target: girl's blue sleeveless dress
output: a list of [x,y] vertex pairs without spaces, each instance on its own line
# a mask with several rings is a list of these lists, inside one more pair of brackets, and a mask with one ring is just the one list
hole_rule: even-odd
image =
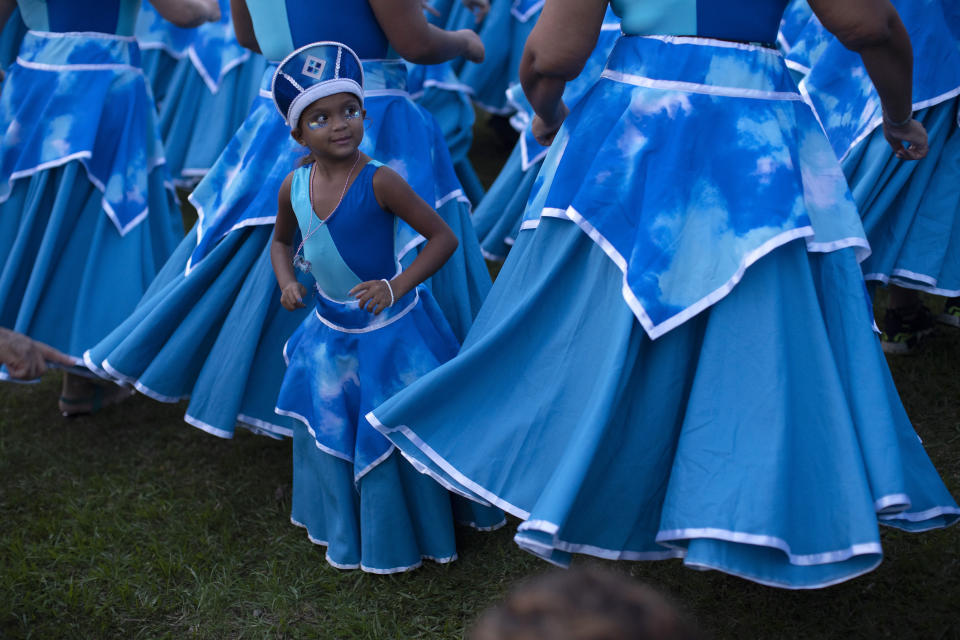
[[787,60],[805,75],[799,88],[816,111],[841,162],[862,219],[873,254],[861,265],[868,281],[893,284],[949,297],[960,296],[960,97],[960,5],[942,0],[893,0],[914,46],[913,96],[915,116],[928,130],[930,153],[920,162],[902,162],[892,155],[882,132],[882,111],[878,95],[869,82],[860,59],[829,34],[814,16],[800,34],[798,44],[791,49]]
[[773,42],[786,0],[698,1],[660,3],[620,0],[613,4],[627,34],[616,43],[601,78],[573,109],[550,148],[530,199],[520,235],[458,356],[414,383],[366,416],[422,471],[469,498],[493,504],[523,519],[515,539],[520,546],[552,562],[567,565],[573,552],[624,560],[682,558],[688,566],[722,571],[764,584],[789,588],[825,587],[874,569],[882,559],[878,524],[916,531],[952,524],[960,512],[929,460],[899,401],[878,343],[857,258],[868,252],[859,217],[832,149],[779,54],[771,48],[734,41]]
[[[84,357],[88,366],[104,375],[130,382],[140,391],[163,402],[190,398],[185,421],[220,437],[232,437],[237,422],[255,431],[276,436],[291,435],[287,423],[279,421],[273,411],[285,367],[281,347],[307,314],[284,312],[277,303],[280,295],[270,263],[269,248],[280,183],[303,155],[273,103],[270,92],[273,64],[265,72],[260,94],[247,118],[212,169],[189,197],[200,219],[165,266],[133,314]],[[288,0],[284,3],[247,0],[260,47],[266,59],[278,61],[298,47],[315,41],[337,39],[354,49],[364,61],[367,119],[361,150],[398,171],[424,200],[432,204],[461,240],[456,253],[428,284],[457,337],[463,338],[490,286],[490,279],[469,219],[469,205],[458,183],[441,132],[428,113],[411,102],[406,91],[407,70],[402,60],[389,57],[389,44],[367,3],[336,4],[338,11],[327,11],[324,3]],[[404,224],[398,225],[397,258],[411,261],[423,239]]]
[[[531,130],[534,113],[517,81],[507,91],[507,99],[516,111],[509,120],[520,135],[514,149],[486,195],[474,212],[473,221],[485,259],[502,263],[517,237],[528,197],[548,149],[537,142]],[[598,79],[604,68],[608,56],[620,34],[620,20],[609,8],[597,43],[579,76],[565,87],[563,99],[571,109]]]
[[144,1],[135,32],[139,44],[144,53],[144,66],[153,75],[148,75],[158,105],[161,134],[164,142],[167,164],[177,184],[186,187],[195,184],[211,167],[243,121],[259,91],[260,82],[266,63],[263,57],[242,48],[236,40],[230,17],[230,4],[228,0],[220,0],[221,20],[191,29],[180,28],[162,18],[149,2]]
[[15,63],[9,68],[0,97],[0,324],[47,343],[78,359],[131,312],[183,234],[180,216],[169,182],[150,92],[139,64],[139,50],[131,34],[140,2],[133,0],[99,0],[95,3],[25,0],[18,3],[23,21],[31,29],[24,37]]
[[483,63],[474,63],[461,58],[452,62],[453,69],[462,82],[471,88],[474,102],[480,108],[490,113],[505,115],[512,113],[515,107],[506,99],[505,91],[513,84],[517,83],[519,64],[525,43],[543,7],[544,0],[491,0],[490,9],[483,22],[478,25],[472,12],[458,1],[450,8],[445,28],[452,30],[468,28],[476,30],[487,50]]
[[[419,377],[453,356],[460,346],[428,288],[419,287],[376,316],[359,308],[348,292],[362,281],[393,278],[401,268],[395,258],[396,218],[378,205],[371,183],[380,163],[371,162],[357,175],[337,209],[321,223],[314,212],[310,196],[311,165],[295,170],[291,187],[291,201],[305,242],[302,250],[316,280],[313,295],[315,306],[283,348],[288,365],[277,402],[276,413],[292,417],[294,457],[292,522],[307,529],[310,541],[327,546],[327,561],[336,568],[357,568],[376,573],[392,573],[414,569],[424,557],[443,563],[456,559],[451,494],[431,479],[416,472],[394,447],[362,418],[366,412]],[[479,528],[494,528],[504,523],[502,511],[459,499],[457,517]]]

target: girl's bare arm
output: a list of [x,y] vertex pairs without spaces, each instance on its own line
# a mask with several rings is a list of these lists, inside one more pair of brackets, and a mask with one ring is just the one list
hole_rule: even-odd
[[272,265],[281,293],[281,303],[286,309],[291,310],[304,307],[303,298],[306,293],[305,287],[298,282],[292,265],[293,253],[292,241],[298,226],[295,214],[293,210],[290,194],[293,174],[291,173],[285,179],[280,188],[278,196],[278,209],[270,251]]

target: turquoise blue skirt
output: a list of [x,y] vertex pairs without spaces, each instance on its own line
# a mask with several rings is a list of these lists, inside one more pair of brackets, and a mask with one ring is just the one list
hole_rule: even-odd
[[855,147],[844,160],[843,167],[860,211],[873,254],[862,264],[866,279],[924,291],[950,297],[960,296],[960,130],[957,123],[960,98],[954,98],[918,112],[916,116],[927,128],[930,147],[929,155],[918,162],[904,162],[895,157],[879,128]]
[[59,34],[55,37],[29,31],[24,38],[17,63],[9,69],[0,98],[0,224],[0,324],[51,345],[78,360],[86,350],[98,342],[131,312],[182,235],[180,216],[165,167],[148,88],[139,68],[139,50],[131,40],[107,35]]
[[[340,304],[315,293],[315,307],[283,348],[289,364],[277,400],[276,413],[292,418],[294,437],[294,461],[293,522],[305,527],[311,540],[328,546],[327,560],[337,568],[358,568],[375,573],[393,573],[416,568],[424,557],[446,563],[456,558],[451,495],[432,479],[416,473],[388,441],[362,418],[369,410],[455,354],[459,346],[434,299],[425,288],[417,288],[377,316],[358,308],[355,301]],[[504,524],[501,510],[466,502],[467,520],[478,527],[491,528]]]
[[367,418],[418,468],[451,489],[480,502],[495,505],[524,520],[515,539],[522,548],[564,566],[573,552],[626,561],[682,558],[689,567],[718,570],[772,586],[807,589],[833,584],[874,569],[882,559],[879,523],[915,532],[954,523],[960,511],[933,468],[899,401],[874,332],[859,268],[852,249],[809,254],[803,242],[790,242],[757,261],[728,296],[662,337],[652,341],[622,299],[623,273],[589,237],[568,220],[543,219],[535,232],[522,232],[459,355],[375,409]]
[[502,262],[516,240],[529,196],[543,161],[539,160],[526,170],[523,169],[521,144],[517,143],[493,184],[473,214],[473,222],[485,259],[495,262]]

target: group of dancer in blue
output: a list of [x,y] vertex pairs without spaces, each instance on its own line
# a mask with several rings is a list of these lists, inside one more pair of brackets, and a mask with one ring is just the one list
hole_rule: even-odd
[[[917,532],[955,523],[960,510],[925,453],[896,392],[883,352],[913,350],[937,318],[919,302],[918,290],[947,297],[940,321],[960,326],[960,13],[946,0],[868,0],[850,5],[821,0],[468,0],[424,6],[419,0],[283,0],[101,0],[83,5],[65,0],[1,0],[4,39],[18,40],[0,95],[0,325],[62,351],[67,363],[59,408],[66,414],[88,413],[137,391],[164,402],[188,400],[185,421],[219,437],[232,438],[238,425],[265,436],[293,439],[292,518],[337,568],[392,573],[456,559],[455,522],[490,531],[518,517],[517,545],[563,567],[575,553],[622,560],[682,559],[685,564],[783,588],[825,587],[870,571],[882,561],[879,524]],[[467,158],[475,107],[505,118],[518,132],[515,150],[486,194]],[[876,285],[890,285],[889,308],[878,338],[871,297]],[[175,188],[188,189],[198,220],[184,236]],[[493,284],[484,257],[504,263]]]

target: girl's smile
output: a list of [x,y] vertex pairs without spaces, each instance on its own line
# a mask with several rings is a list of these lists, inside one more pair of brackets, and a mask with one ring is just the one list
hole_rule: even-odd
[[353,153],[358,147],[363,138],[363,118],[365,113],[358,98],[351,93],[339,93],[316,100],[305,109],[300,119],[300,125],[292,134],[297,141],[310,149],[313,155],[318,158],[327,157],[334,159],[341,159]]

